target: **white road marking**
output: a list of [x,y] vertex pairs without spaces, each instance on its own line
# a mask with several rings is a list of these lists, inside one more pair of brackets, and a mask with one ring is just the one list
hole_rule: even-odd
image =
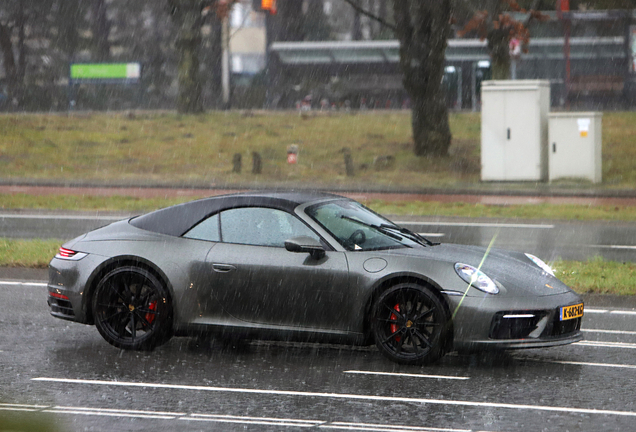
[[577,342],[573,345],[575,345],[592,347],[613,348],[636,349],[636,344],[632,343],[614,342],[590,341],[583,341]]
[[163,415],[145,414],[131,414],[123,412],[107,412],[101,411],[79,410],[66,409],[60,410],[54,408],[54,409],[43,410],[42,412],[48,413],[63,414],[88,415],[95,415],[113,417],[139,418],[150,419],[158,419],[169,420],[176,419],[176,417]]
[[0,285],[11,286],[21,286],[42,287],[46,287],[48,283],[42,282],[32,282],[10,281],[0,281]]
[[190,416],[181,418],[178,420],[193,421],[200,421],[226,423],[252,424],[257,425],[293,426],[294,427],[314,427],[325,423],[324,421],[312,420],[289,419],[279,418],[280,419],[272,418],[244,417],[240,416],[219,415],[202,414],[191,414]]
[[239,419],[243,420],[244,419],[266,421],[281,422],[281,421],[293,423],[312,424],[317,424],[324,423],[324,421],[316,420],[308,420],[296,419],[282,418],[260,417],[255,417],[237,416],[227,415],[205,414],[189,414],[193,417],[209,418],[230,419],[234,420]]
[[77,407],[59,406],[55,406],[47,409],[56,410],[64,410],[85,411],[105,413],[119,413],[132,414],[153,415],[157,415],[175,417],[188,415],[182,412],[161,412],[141,410],[125,410],[117,409],[97,408]]
[[0,407],[5,407],[9,408],[14,407],[28,408],[33,409],[41,409],[48,408],[48,406],[42,405],[36,405],[16,404],[0,403]]
[[427,427],[422,426],[392,425],[343,422],[333,422],[322,420],[312,420],[285,418],[239,416],[195,413],[189,414],[178,412],[146,411],[77,407],[69,407],[57,406],[53,407],[37,405],[0,404],[0,410],[4,409],[12,411],[42,412],[60,414],[88,415],[130,418],[147,418],[167,420],[201,421],[223,423],[265,425],[299,427],[314,427],[330,429],[397,432],[471,432],[470,430]]
[[600,314],[607,313],[610,311],[606,309],[599,309],[589,308],[585,308],[584,311],[584,313]]
[[445,233],[417,233],[420,235],[426,237],[441,237],[445,236]]
[[436,405],[495,408],[549,412],[556,412],[568,414],[608,415],[630,417],[636,417],[636,411],[627,411],[587,408],[549,406],[473,401],[420,398],[334,393],[325,393],[298,391],[219,387],[133,382],[115,381],[68,379],[40,377],[31,379],[32,381],[61,383],[127,387],[201,391],[265,395],[271,395],[297,397],[326,398],[344,400],[359,400],[379,402],[392,402],[415,403]]
[[591,247],[604,248],[613,249],[632,250],[636,250],[636,246],[632,245],[590,245]]
[[610,313],[608,314],[621,315],[636,315],[636,311],[632,310],[620,310],[602,309],[586,308],[584,312],[586,313],[605,314]]
[[460,429],[446,429],[438,428],[398,426],[394,425],[382,425],[358,423],[334,422],[328,424],[319,426],[319,428],[334,429],[356,430],[386,432],[471,432],[470,430]]
[[589,366],[596,367],[618,368],[631,369],[636,369],[636,365],[613,364],[601,363],[580,362],[570,361],[544,361],[538,360],[542,362],[569,365]]
[[39,405],[12,404],[4,403],[0,403],[0,411],[13,411],[28,412],[32,412],[48,408],[47,406]]
[[116,221],[125,219],[129,216],[115,216],[83,215],[51,215],[29,214],[0,214],[0,219],[28,219],[51,220],[61,219],[62,220],[101,220]]
[[444,226],[473,227],[503,228],[515,228],[538,229],[554,229],[556,225],[546,224],[525,224],[503,223],[485,223],[475,222],[471,223],[451,222],[427,222],[405,221],[394,221],[395,224],[400,225],[409,225]]
[[612,334],[629,335],[636,335],[636,331],[630,331],[614,330],[594,329],[582,329],[581,331],[585,332],[594,333]]
[[467,380],[471,378],[466,377],[435,375],[414,374],[402,373],[376,372],[372,371],[347,370],[349,371],[343,371],[343,373],[352,374],[380,375],[391,376],[411,377],[422,378],[440,379],[457,380]]
[[14,408],[4,407],[0,407],[0,411],[10,411],[29,412],[34,412],[38,410],[27,408],[17,408],[19,407]]

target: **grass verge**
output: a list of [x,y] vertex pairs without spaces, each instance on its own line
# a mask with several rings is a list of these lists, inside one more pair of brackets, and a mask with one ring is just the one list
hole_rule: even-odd
[[[187,116],[171,112],[107,113],[83,113],[71,115],[41,114],[0,114],[0,172],[4,179],[39,179],[63,181],[98,181],[149,184],[160,182],[203,184],[264,184],[362,187],[371,185],[415,189],[419,188],[489,186],[480,184],[480,113],[451,113],[449,119],[453,138],[448,157],[415,157],[413,151],[410,110],[355,113],[311,113],[303,117],[294,112],[216,112]],[[607,112],[603,119],[603,188],[636,188],[636,148],[633,144],[636,133],[636,112]],[[355,177],[346,176],[343,148],[349,148],[353,158]],[[299,146],[298,163],[289,165],[286,160],[288,145]],[[568,188],[591,187],[590,182],[571,180],[552,186]],[[262,157],[262,174],[251,174],[253,151]],[[233,172],[233,160],[236,153],[242,156],[242,172]]]
[[63,241],[59,240],[43,240],[39,239],[31,240],[17,240],[4,238],[0,240],[0,266],[11,267],[45,268],[53,257],[57,252]]
[[0,194],[0,209],[20,209],[43,210],[96,211],[113,211],[136,212],[145,212],[173,205],[192,200],[197,198],[140,198],[128,196],[90,196],[68,195],[32,195],[19,193],[17,194]]
[[590,293],[624,295],[632,295],[636,294],[636,263],[630,262],[625,262],[607,261],[600,257],[596,257],[585,262],[575,261],[558,261],[552,264],[556,276],[568,285],[574,288],[577,292],[584,293]]
[[[556,276],[579,293],[591,293],[625,295],[636,295],[636,263],[625,263],[605,260],[598,257],[583,262],[559,260],[552,264]],[[59,240],[22,240],[0,239],[0,266],[15,267],[46,268],[48,264],[63,242]]]

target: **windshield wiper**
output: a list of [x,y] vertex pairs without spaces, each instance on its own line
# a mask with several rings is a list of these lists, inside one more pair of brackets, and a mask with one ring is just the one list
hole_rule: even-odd
[[[433,246],[441,244],[439,243],[434,243],[414,232],[405,228],[394,225],[384,224],[376,225],[367,223],[345,215],[341,215],[340,218],[347,220],[375,229],[392,238],[399,240],[405,237],[423,246]],[[395,232],[401,233],[401,237],[395,234]]]
[[386,229],[387,228],[383,225],[390,226],[385,224],[379,225],[370,224],[354,218],[345,215],[341,215],[340,218],[343,219],[348,220],[361,225],[367,227],[374,229],[396,240],[402,240],[402,237],[401,237]]
[[398,231],[406,236],[410,239],[422,245],[427,246],[435,246],[441,243],[432,242],[419,234],[408,229],[403,227],[395,226],[386,224],[382,224],[381,227],[387,229]]

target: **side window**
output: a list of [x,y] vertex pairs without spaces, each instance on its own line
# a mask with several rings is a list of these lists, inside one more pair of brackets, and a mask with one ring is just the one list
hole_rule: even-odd
[[220,242],[219,219],[219,214],[214,215],[209,217],[193,227],[187,233],[183,235],[183,237],[201,240],[211,241],[216,242]]
[[221,221],[222,241],[228,243],[232,243],[265,246],[284,247],[284,242],[292,237],[303,236],[309,236],[319,241],[319,237],[295,216],[280,210],[265,208],[240,208],[223,211],[220,217]]

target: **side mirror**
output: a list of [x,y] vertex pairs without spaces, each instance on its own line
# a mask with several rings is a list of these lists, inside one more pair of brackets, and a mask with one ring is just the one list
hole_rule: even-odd
[[325,251],[321,243],[315,239],[310,237],[304,236],[295,237],[285,241],[285,247],[287,251],[298,253],[308,253],[315,259],[322,259],[325,255]]

